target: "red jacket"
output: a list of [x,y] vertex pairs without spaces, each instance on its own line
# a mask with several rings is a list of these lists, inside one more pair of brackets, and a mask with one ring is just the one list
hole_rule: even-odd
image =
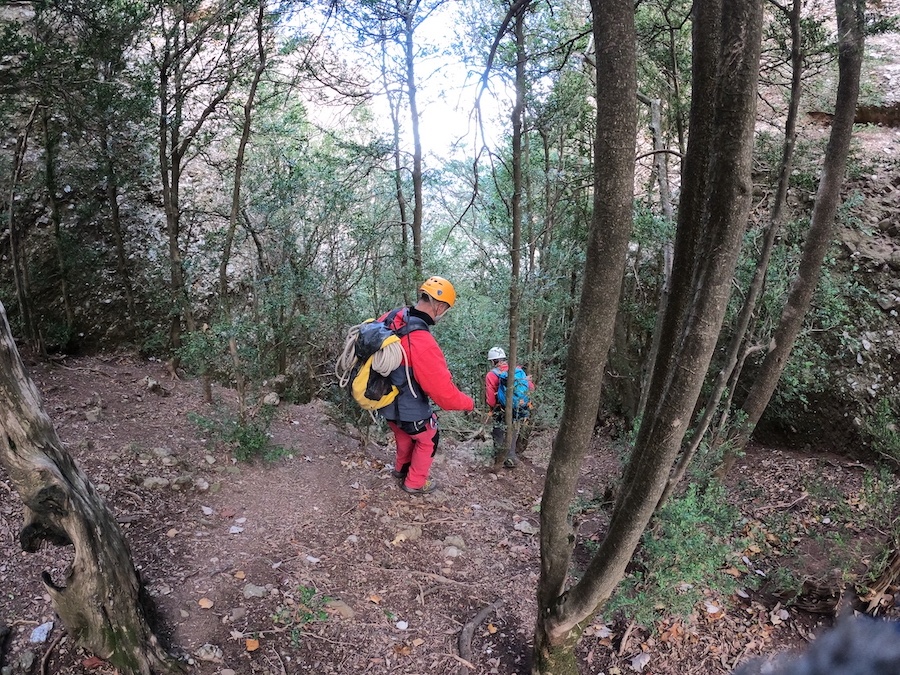
[[[412,377],[426,395],[441,409],[450,410],[470,411],[474,409],[474,399],[458,389],[454,383],[443,353],[430,330],[416,330],[402,337],[401,341],[405,354],[402,366],[409,365]],[[404,318],[407,312],[398,312],[390,328],[397,330],[405,324]],[[421,319],[424,314],[411,308],[410,312]],[[424,322],[432,326],[433,322],[428,317]],[[378,319],[383,321],[389,312]]]

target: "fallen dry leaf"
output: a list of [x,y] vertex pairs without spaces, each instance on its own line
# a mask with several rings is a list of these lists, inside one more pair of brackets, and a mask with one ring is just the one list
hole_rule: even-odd
[[245,579],[246,575],[244,571],[240,570],[236,572],[235,571],[234,577],[238,579]]
[[251,652],[255,651],[259,648],[260,644],[258,639],[248,638],[245,643],[246,651]]
[[86,669],[95,669],[103,666],[105,662],[101,659],[95,656],[92,656],[87,658],[82,661],[82,666]]
[[491,623],[489,623],[487,627],[488,633],[492,634],[496,633],[498,629]]
[[367,601],[377,604],[381,603],[382,599],[380,595],[374,594],[372,594],[367,597]]
[[209,609],[215,604],[212,600],[206,597],[204,597],[198,600],[198,605],[203,609]]

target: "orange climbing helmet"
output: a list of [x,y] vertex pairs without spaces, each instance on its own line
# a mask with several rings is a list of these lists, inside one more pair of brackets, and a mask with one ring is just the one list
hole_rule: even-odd
[[439,276],[432,276],[422,283],[419,289],[419,293],[425,293],[436,300],[445,302],[452,308],[456,299],[456,293],[452,284],[444,278]]

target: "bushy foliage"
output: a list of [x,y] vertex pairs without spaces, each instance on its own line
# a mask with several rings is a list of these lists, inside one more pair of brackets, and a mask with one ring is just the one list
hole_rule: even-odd
[[644,626],[652,626],[660,616],[686,616],[693,612],[700,601],[711,596],[723,597],[732,594],[738,585],[735,578],[722,571],[739,561],[733,551],[743,549],[743,544],[733,539],[739,516],[737,510],[727,504],[724,487],[714,483],[704,490],[694,484],[688,487],[684,495],[672,499],[657,513],[655,521],[645,533],[630,570],[603,610],[605,616],[610,617],[619,611]]
[[250,461],[254,459],[276,459],[285,453],[284,449],[272,443],[269,431],[276,408],[263,404],[252,414],[246,415],[242,418],[223,406],[216,409],[212,416],[208,417],[193,413],[188,413],[188,417],[201,431],[209,436],[209,442],[213,445],[223,445],[238,461]]

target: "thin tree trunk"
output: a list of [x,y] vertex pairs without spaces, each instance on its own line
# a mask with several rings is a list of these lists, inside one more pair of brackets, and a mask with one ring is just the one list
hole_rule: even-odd
[[35,322],[31,300],[30,279],[27,254],[21,228],[16,215],[16,193],[24,164],[24,158],[27,148],[29,136],[38,108],[35,104],[23,131],[17,136],[13,160],[8,203],[8,223],[13,274],[17,303],[26,342],[32,350],[43,353],[44,345]]
[[418,279],[424,278],[423,271],[422,240],[423,212],[423,163],[421,137],[419,126],[419,116],[417,96],[417,89],[414,66],[414,30],[415,8],[418,4],[414,2],[405,15],[405,50],[407,86],[410,109],[410,117],[413,142],[413,167],[412,172],[414,203],[412,228],[413,240],[413,256],[414,268]]
[[502,461],[509,460],[516,461],[515,445],[517,436],[514,430],[514,398],[512,394],[517,363],[520,292],[520,259],[522,220],[523,162],[522,158],[524,109],[525,65],[524,16],[526,4],[514,18],[514,26],[517,57],[515,71],[516,98],[511,116],[512,126],[512,166],[513,192],[511,202],[512,226],[510,295],[509,318],[509,341],[508,388],[509,394],[506,398],[505,417],[507,449],[505,458],[497,458]]
[[[665,145],[665,139],[663,135],[659,99],[651,99],[639,93],[638,99],[650,108],[650,129],[653,140],[654,156],[654,168],[660,192],[660,206],[665,218],[670,221],[674,220],[674,211],[669,184]],[[647,394],[652,374],[652,366],[656,361],[661,341],[662,321],[656,321],[652,335],[650,349],[646,356],[640,382],[640,394],[634,414],[637,420],[643,416],[647,403]],[[667,305],[672,283],[673,245],[671,241],[665,241],[660,252],[660,291],[657,306],[657,317],[661,317]]]
[[25,507],[25,524],[18,537],[24,551],[34,553],[46,542],[58,546],[71,546],[75,549],[72,566],[61,586],[47,571],[42,573],[42,580],[55,610],[79,644],[129,675],[145,675],[180,671],[178,664],[165,653],[148,624],[150,602],[132,562],[129,548],[116,521],[89,480],[64,449],[49,418],[43,410],[38,391],[25,370],[11,334],[4,307],[0,304],[0,459]]
[[108,125],[104,124],[100,131],[100,138],[102,155],[106,170],[106,190],[110,211],[110,221],[115,242],[118,272],[123,284],[129,317],[133,319],[136,315],[134,293],[126,256],[124,232],[118,201],[118,183],[115,163],[110,145]]
[[535,629],[533,674],[570,675],[578,672],[574,652],[585,622],[595,610],[600,599],[592,587],[580,596],[576,607],[569,600],[577,595],[565,590],[575,535],[569,517],[569,507],[580,473],[580,467],[592,435],[599,408],[604,369],[613,334],[628,245],[631,233],[635,143],[637,122],[634,5],[629,0],[592,0],[593,32],[596,49],[596,74],[597,122],[594,149],[594,176],[593,213],[588,240],[582,292],[568,354],[565,399],[560,427],[553,444],[540,511],[541,571],[537,593],[538,617]]
[[741,408],[745,415],[745,421],[729,437],[731,451],[727,460],[720,469],[720,475],[725,475],[745,446],[769,402],[786,364],[811,302],[831,239],[845,173],[857,103],[864,46],[865,0],[835,0],[839,45],[839,77],[834,116],[823,162],[823,169],[796,279],[790,287],[786,304],[773,338],[773,348],[769,351]]
[[67,257],[63,249],[61,237],[61,214],[56,196],[58,189],[56,177],[56,160],[58,145],[58,138],[52,131],[49,111],[45,105],[41,105],[41,125],[44,142],[44,156],[45,184],[47,191],[47,204],[49,208],[52,228],[54,246],[60,273],[59,281],[60,285],[60,294],[63,305],[66,324],[67,340],[74,327],[75,317],[69,290]]

